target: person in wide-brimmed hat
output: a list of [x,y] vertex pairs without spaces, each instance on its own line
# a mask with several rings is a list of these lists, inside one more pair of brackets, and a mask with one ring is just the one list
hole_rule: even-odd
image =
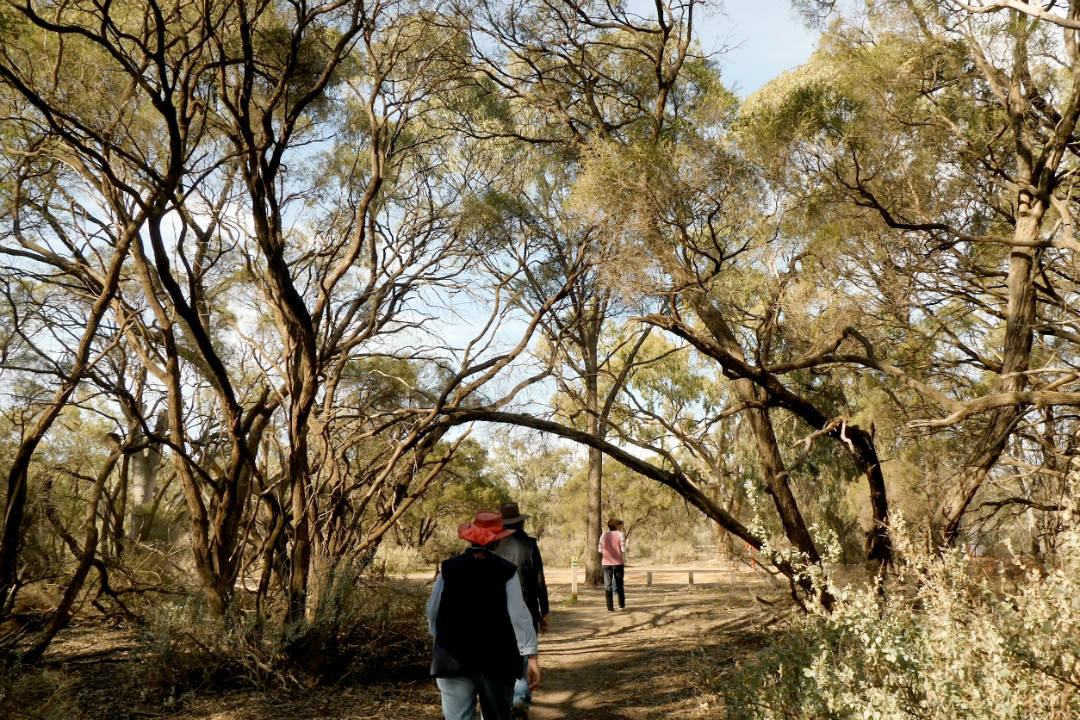
[[[549,604],[542,559],[537,541],[526,533],[523,526],[529,514],[522,514],[516,502],[504,502],[500,509],[503,527],[513,530],[513,534],[501,541],[495,551],[497,555],[515,564],[517,568],[524,601],[530,612],[534,627],[539,633],[546,630]],[[516,718],[527,718],[532,695],[525,676],[527,661],[523,661],[522,676],[515,684],[512,710]]]
[[536,634],[529,611],[523,600],[516,567],[492,552],[500,541],[515,531],[503,527],[502,515],[492,512],[478,512],[471,522],[459,526],[458,536],[471,544],[464,552],[445,561],[435,582],[427,607],[428,622],[434,639],[431,671],[440,690],[444,720],[473,720],[478,698],[484,720],[510,720],[514,683],[521,674],[522,656],[527,657],[527,678],[530,688],[540,683]]

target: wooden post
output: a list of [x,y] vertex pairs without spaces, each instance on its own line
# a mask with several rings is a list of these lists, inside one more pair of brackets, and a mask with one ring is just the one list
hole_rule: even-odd
[[577,579],[576,575],[578,562],[576,557],[572,557],[571,570],[571,588],[570,603],[577,603]]
[[652,571],[647,571],[646,579],[647,581],[646,585],[651,586],[653,583],[653,575]]
[[694,574],[692,570],[690,570],[688,574],[688,584],[692,586],[693,584],[694,586]]

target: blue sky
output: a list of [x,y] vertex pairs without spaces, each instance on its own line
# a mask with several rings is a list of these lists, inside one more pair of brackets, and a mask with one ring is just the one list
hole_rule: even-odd
[[718,56],[726,85],[744,97],[784,71],[797,67],[809,57],[820,33],[819,29],[808,29],[791,6],[790,0],[728,0],[719,7],[708,8],[704,18],[698,20],[698,36],[705,52],[716,52],[728,48]]

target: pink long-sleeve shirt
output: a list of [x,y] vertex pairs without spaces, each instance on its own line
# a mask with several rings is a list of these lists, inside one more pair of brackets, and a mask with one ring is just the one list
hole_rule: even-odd
[[621,532],[617,531],[607,531],[601,537],[599,542],[598,549],[602,556],[602,566],[625,565],[625,555],[626,549],[625,538]]

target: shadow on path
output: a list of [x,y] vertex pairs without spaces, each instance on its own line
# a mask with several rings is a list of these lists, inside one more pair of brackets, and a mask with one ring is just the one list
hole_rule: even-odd
[[580,602],[571,606],[564,591],[554,594],[549,632],[541,637],[542,684],[535,693],[531,720],[652,720],[656,718],[716,718],[716,709],[703,708],[699,692],[695,689],[692,650],[741,641],[747,631],[761,623],[762,616],[752,593],[774,595],[777,588],[766,580],[756,579],[737,584],[649,587],[636,587],[628,594],[626,611],[607,612],[601,590],[589,588],[580,593]]

